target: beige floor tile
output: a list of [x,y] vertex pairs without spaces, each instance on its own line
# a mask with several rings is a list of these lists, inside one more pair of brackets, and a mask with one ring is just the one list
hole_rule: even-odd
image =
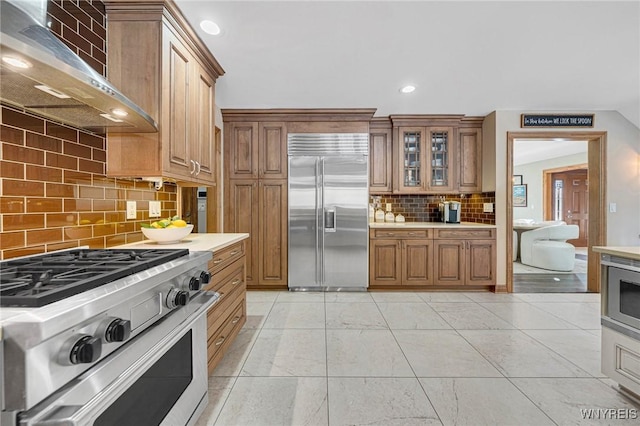
[[375,303],[327,303],[325,307],[326,311],[326,327],[329,329],[388,329],[387,324],[378,307]]
[[459,333],[468,341],[503,374],[508,377],[587,377],[588,373],[578,367],[519,330],[460,330]]
[[430,302],[429,305],[450,325],[456,329],[514,329],[515,327],[486,309],[477,303],[448,303]]
[[295,425],[328,426],[327,393],[327,379],[312,377],[238,377],[215,424],[219,426],[240,426]]
[[352,425],[408,426],[415,425],[441,425],[437,415],[426,396],[418,380],[414,378],[329,378],[328,388],[329,400],[329,418],[331,426]]
[[310,328],[325,329],[325,313],[324,302],[320,303],[311,303],[305,302],[303,303],[275,303],[272,308],[264,324],[263,328]]
[[416,377],[409,365],[395,339],[389,330],[333,330],[327,329],[327,353],[328,375],[332,377]]
[[391,329],[451,329],[451,326],[426,303],[408,303],[379,303],[377,304],[384,318]]
[[480,353],[455,331],[451,330],[395,330],[393,332],[401,348],[417,377],[503,377],[501,373],[488,362]]
[[326,362],[326,347],[325,330],[307,329],[263,329],[254,344],[251,351],[242,368],[241,376],[320,376],[325,377],[327,369]]
[[[558,424],[563,425],[578,425],[611,424],[630,425],[640,423],[640,405],[634,405],[615,390],[596,379],[582,378],[520,378],[511,380],[524,394]],[[615,409],[617,418],[606,418],[599,409]],[[618,418],[621,413],[627,416],[626,420]],[[635,418],[631,418],[635,414]]]

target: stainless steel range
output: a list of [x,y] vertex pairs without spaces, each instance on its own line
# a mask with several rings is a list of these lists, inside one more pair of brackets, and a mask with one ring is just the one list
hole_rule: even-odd
[[211,279],[206,267],[212,253],[165,249],[141,250],[113,250],[76,249],[0,262],[0,358],[2,365],[0,376],[1,425],[127,425],[178,425],[195,423],[207,400],[206,337],[206,310],[218,300],[218,294],[202,291],[201,287]]

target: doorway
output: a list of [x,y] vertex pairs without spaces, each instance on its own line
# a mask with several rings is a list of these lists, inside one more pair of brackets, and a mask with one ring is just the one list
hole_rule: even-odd
[[565,132],[507,132],[507,173],[505,180],[507,191],[506,228],[507,292],[513,292],[513,250],[517,248],[512,237],[514,232],[513,221],[514,217],[513,213],[514,157],[514,143],[516,139],[524,139],[535,140],[542,144],[551,143],[558,140],[577,141],[587,141],[587,195],[584,200],[589,215],[586,230],[586,256],[588,260],[586,280],[586,291],[591,292],[600,292],[599,256],[590,249],[594,246],[604,245],[606,241],[606,216],[604,211],[606,196],[606,132],[591,132],[567,131]]
[[546,221],[563,221],[567,223],[577,225],[579,229],[579,238],[566,240],[577,248],[586,248],[588,244],[588,171],[586,164],[566,168],[545,170],[543,180],[545,188],[543,200]]

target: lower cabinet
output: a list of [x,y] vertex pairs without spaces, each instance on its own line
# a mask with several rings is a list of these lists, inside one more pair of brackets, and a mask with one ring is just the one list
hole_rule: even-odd
[[246,321],[246,271],[245,267],[246,257],[245,241],[241,241],[215,253],[209,264],[209,270],[212,276],[210,283],[204,289],[220,293],[220,300],[207,312],[207,333],[208,371],[210,375],[220,361]]
[[468,228],[448,229],[414,229],[390,230],[377,228],[370,231],[370,255],[369,282],[371,288],[388,288],[392,286],[484,286],[495,285],[496,252],[495,229],[472,229]]
[[496,251],[495,229],[460,229],[440,229],[435,231],[434,239],[435,249],[435,258],[434,267],[437,284],[460,285],[495,285]]
[[423,286],[433,284],[433,242],[430,236],[430,230],[396,230],[392,231],[376,229],[372,231],[370,243],[370,286],[411,285]]

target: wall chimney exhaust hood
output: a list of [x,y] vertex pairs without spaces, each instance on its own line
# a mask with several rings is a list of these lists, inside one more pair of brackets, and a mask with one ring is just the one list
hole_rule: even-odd
[[99,133],[116,132],[157,132],[157,125],[148,114],[117,90],[106,79],[87,64],[46,28],[46,16],[47,0],[0,0],[0,100],[4,103],[16,106],[32,113],[75,127]]

